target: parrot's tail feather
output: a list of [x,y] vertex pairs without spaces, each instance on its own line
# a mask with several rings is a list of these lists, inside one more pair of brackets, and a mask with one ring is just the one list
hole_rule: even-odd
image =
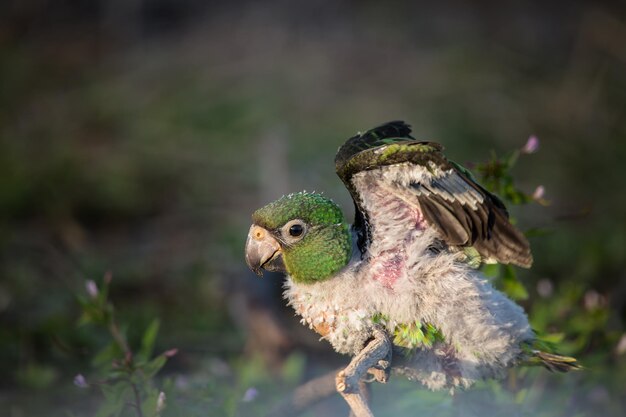
[[553,372],[555,371],[562,372],[568,372],[574,370],[579,370],[583,367],[578,363],[576,358],[554,354],[536,350],[532,352],[533,356],[530,360],[530,364],[536,364],[541,365]]

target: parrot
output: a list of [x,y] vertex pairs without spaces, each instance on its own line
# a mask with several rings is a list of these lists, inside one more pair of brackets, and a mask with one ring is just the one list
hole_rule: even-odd
[[415,140],[409,125],[401,121],[392,121],[353,136],[338,149],[335,159],[335,170],[353,198],[355,214],[353,223],[349,225],[339,205],[320,193],[298,192],[289,194],[255,211],[245,244],[245,259],[249,268],[259,276],[262,270],[285,273],[284,297],[303,323],[327,340],[337,352],[362,360],[385,340],[390,346],[368,363],[368,373],[376,376],[377,369],[384,372],[377,380],[385,383],[391,370],[432,390],[466,388],[480,380],[503,377],[512,366],[539,364],[551,370],[564,372],[580,368],[576,359],[550,352],[535,334],[523,309],[492,285],[478,267],[486,263],[510,264],[525,268],[531,267],[533,260],[528,240],[510,221],[506,207],[498,197],[481,186],[469,171],[443,156],[443,146],[435,142]]

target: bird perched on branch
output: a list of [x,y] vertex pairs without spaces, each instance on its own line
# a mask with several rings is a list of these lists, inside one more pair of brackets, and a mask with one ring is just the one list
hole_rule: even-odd
[[348,224],[340,208],[321,194],[301,192],[287,195],[254,212],[246,246],[246,262],[253,271],[261,276],[261,269],[283,272],[287,275],[284,297],[306,324],[331,343],[335,351],[354,356],[350,365],[338,379],[338,391],[356,390],[353,383],[368,372],[381,382],[386,382],[391,363],[396,371],[433,389],[467,387],[479,379],[501,376],[508,367],[529,362],[540,363],[552,370],[567,371],[578,367],[575,359],[541,351],[523,309],[493,287],[476,267],[482,263],[496,262],[528,268],[533,263],[528,241],[509,221],[507,211],[500,199],[477,183],[469,172],[445,157],[440,144],[414,140],[407,124],[396,120],[352,137],[339,149],[335,159],[336,170],[354,200],[356,216],[352,225]]

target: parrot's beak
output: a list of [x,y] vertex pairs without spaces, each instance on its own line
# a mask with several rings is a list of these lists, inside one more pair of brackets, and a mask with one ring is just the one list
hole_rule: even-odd
[[265,229],[259,226],[253,224],[250,229],[248,235],[245,248],[245,254],[246,262],[249,268],[258,275],[262,277],[262,269],[274,272],[285,272],[285,267],[282,258],[281,248],[279,242]]

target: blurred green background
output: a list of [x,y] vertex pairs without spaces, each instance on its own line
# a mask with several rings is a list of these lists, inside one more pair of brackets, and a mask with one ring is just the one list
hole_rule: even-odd
[[[139,344],[144,329],[157,317],[161,324],[155,351],[179,348],[154,382],[169,389],[167,415],[262,415],[273,408],[294,386],[347,362],[300,324],[281,299],[281,276],[257,278],[244,267],[243,246],[252,210],[286,193],[303,189],[323,191],[353,215],[349,196],[334,172],[334,152],[347,137],[391,119],[409,121],[417,138],[442,142],[452,160],[472,164],[523,146],[530,135],[538,135],[541,150],[520,160],[513,173],[520,187],[529,193],[542,184],[550,206],[530,205],[511,208],[523,230],[540,229],[531,239],[536,260],[532,270],[519,272],[529,297],[521,301],[536,329],[559,340],[562,353],[577,355],[588,369],[572,375],[552,375],[545,371],[517,371],[506,384],[489,383],[451,398],[398,380],[374,389],[374,410],[378,416],[391,415],[624,415],[626,400],[626,164],[626,8],[622,2],[480,2],[442,1],[427,5],[406,1],[295,1],[215,3],[196,0],[95,0],[91,1],[11,0],[0,5],[0,407],[7,416],[93,415],[104,401],[97,387],[82,389],[71,382],[79,372],[91,383],[95,377],[94,358],[108,342],[107,331],[77,323],[82,312],[76,294],[85,295],[85,280],[93,280],[101,286],[104,273],[112,273],[111,298],[131,344]],[[309,410],[307,415],[346,414],[348,409],[336,397]]]

